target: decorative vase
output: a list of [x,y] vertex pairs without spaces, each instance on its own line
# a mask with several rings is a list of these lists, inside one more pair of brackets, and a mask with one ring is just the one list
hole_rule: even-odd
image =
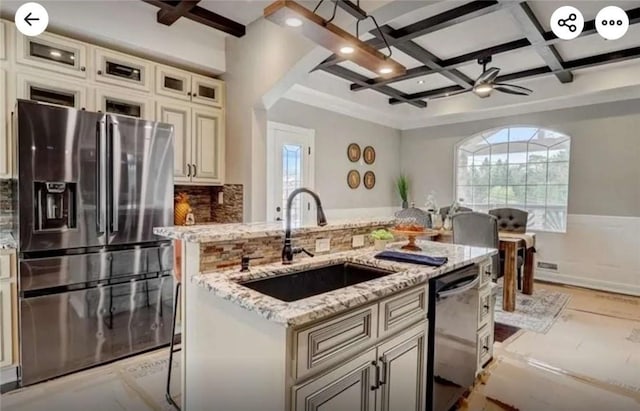
[[444,230],[450,231],[452,228],[452,220],[450,216],[447,216],[445,219],[444,224],[443,226]]
[[405,200],[403,200],[402,203],[402,207],[403,209],[407,209],[408,207],[408,202]]
[[180,226],[181,225],[185,225],[187,215],[190,211],[191,207],[188,200],[189,198],[187,194],[182,192],[177,195],[175,199],[174,212],[174,225]]
[[377,239],[375,240],[374,241],[374,248],[377,250],[381,251],[386,249],[386,247],[390,240],[383,240]]

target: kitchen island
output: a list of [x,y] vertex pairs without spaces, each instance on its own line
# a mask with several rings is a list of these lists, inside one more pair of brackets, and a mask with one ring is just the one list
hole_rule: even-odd
[[[184,291],[182,302],[183,322],[183,410],[308,410],[424,410],[427,399],[428,315],[428,281],[464,267],[479,266],[482,278],[492,256],[497,250],[419,241],[423,254],[448,257],[448,262],[438,268],[380,260],[373,257],[379,252],[370,247],[334,252],[309,258],[297,257],[293,264],[284,266],[278,261],[255,266],[248,272],[240,272],[238,267],[208,272],[200,270],[204,250],[215,249],[225,253],[223,233],[215,234],[216,227],[198,229],[198,234],[185,229],[160,228],[155,233],[182,240]],[[370,279],[299,299],[273,296],[279,293],[290,294],[287,290],[253,287],[262,280],[337,268],[354,271],[362,269],[377,273]],[[349,230],[389,225],[389,219],[364,222],[349,222]],[[224,227],[235,242],[239,233],[248,231],[246,227]],[[345,229],[345,225],[336,224],[316,229],[323,233]],[[204,246],[199,242],[212,240],[223,241],[216,246]],[[315,233],[311,227],[293,234]],[[281,242],[282,233],[269,231]]]

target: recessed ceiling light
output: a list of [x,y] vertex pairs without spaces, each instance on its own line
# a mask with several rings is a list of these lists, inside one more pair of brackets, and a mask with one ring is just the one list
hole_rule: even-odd
[[341,48],[340,49],[340,53],[343,54],[351,54],[354,52],[354,48],[350,46],[345,46]]
[[418,79],[417,84],[424,84],[425,81],[423,80],[419,80]]
[[389,67],[384,67],[379,70],[380,75],[381,74],[389,74],[393,72],[393,69]]
[[300,27],[303,23],[301,19],[293,17],[289,18],[288,17],[285,21],[285,24],[291,27]]
[[60,57],[63,55],[58,51],[50,51],[50,55],[56,57]]

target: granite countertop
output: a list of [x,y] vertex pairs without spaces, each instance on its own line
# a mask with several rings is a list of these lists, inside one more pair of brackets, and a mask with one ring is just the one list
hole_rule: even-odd
[[[249,273],[240,273],[237,269],[222,272],[204,273],[192,277],[192,282],[206,289],[217,296],[237,304],[269,320],[287,327],[298,326],[347,310],[427,281],[432,278],[469,264],[479,262],[498,251],[494,249],[447,244],[428,241],[418,241],[424,255],[448,257],[448,263],[439,267],[433,267],[380,260],[373,258],[379,251],[369,248],[325,255],[312,258],[300,258],[293,264],[286,267],[279,263],[253,267]],[[239,282],[278,275],[289,272],[325,266],[349,261],[398,272],[386,276],[322,294],[291,302],[285,302],[240,285]],[[390,249],[399,248],[402,243],[390,245]]]
[[15,249],[17,245],[13,236],[10,232],[4,232],[0,231],[0,249]]
[[[154,234],[174,239],[184,240],[188,242],[200,243],[220,241],[230,241],[273,236],[283,236],[285,231],[284,222],[264,223],[266,222],[256,223],[217,224],[190,226],[180,226],[158,227],[154,228]],[[326,226],[320,227],[314,224],[292,227],[292,235],[310,232],[318,232],[343,229],[391,225],[395,222],[395,218],[385,217],[381,218],[370,218],[330,221]]]

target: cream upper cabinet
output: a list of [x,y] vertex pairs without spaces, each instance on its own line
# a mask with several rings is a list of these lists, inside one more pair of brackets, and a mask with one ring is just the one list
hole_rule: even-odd
[[204,183],[221,184],[224,179],[224,116],[222,110],[216,109],[206,109],[193,106],[192,111],[192,126],[193,130],[192,151],[192,166],[191,181],[197,183]]
[[151,69],[151,65],[149,61],[141,59],[125,54],[96,47],[94,52],[96,69],[95,78],[96,82],[116,85],[148,92],[151,88],[153,74]]
[[156,73],[155,90],[157,94],[187,101],[191,101],[191,74],[185,71],[166,66],[158,65],[156,67]]
[[225,103],[225,86],[223,81],[203,76],[193,75],[191,85],[191,96],[193,102],[210,106],[219,107],[224,107]]
[[127,93],[120,90],[115,90],[111,88],[98,88],[96,91],[96,110],[102,112],[133,117],[153,121],[154,116],[153,101],[146,96],[143,96],[132,93]]
[[0,21],[0,60],[5,60],[7,57],[6,47],[7,30],[6,26],[4,22]]
[[29,37],[21,34],[16,30],[15,32],[16,42],[16,58],[18,63],[38,68],[75,76],[83,78],[87,78],[87,45],[84,43],[48,33],[44,33],[35,37]]
[[179,183],[189,183],[191,180],[192,164],[192,151],[191,147],[192,141],[191,120],[192,122],[190,105],[168,100],[157,101],[156,108],[156,120],[165,123],[174,125],[174,182]]
[[47,73],[43,73],[40,75],[19,73],[16,78],[16,83],[17,87],[16,94],[17,98],[38,101],[44,103],[80,109],[93,110],[92,106],[88,106],[87,91],[86,87],[76,82],[72,82],[63,76],[54,75]]
[[5,70],[0,69],[0,107],[3,107],[0,110],[0,178],[11,178],[12,171],[11,164],[11,154],[10,127],[10,123],[7,117],[8,111],[4,109],[7,105],[7,83]]

